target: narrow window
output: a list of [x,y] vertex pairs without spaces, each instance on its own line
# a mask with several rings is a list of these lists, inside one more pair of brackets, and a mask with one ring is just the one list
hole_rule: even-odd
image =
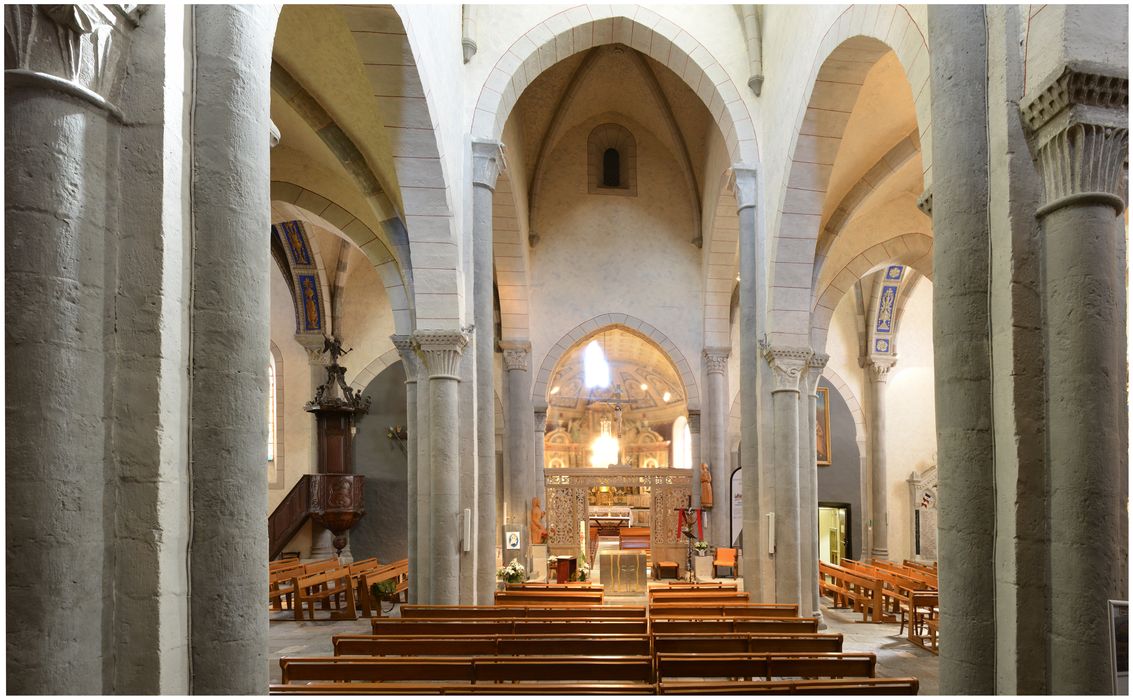
[[274,357],[269,357],[268,374],[268,384],[267,419],[268,426],[267,435],[267,462],[274,462],[276,439],[276,381],[275,362]]
[[620,187],[620,157],[618,151],[613,148],[609,148],[604,151],[603,158],[603,187]]

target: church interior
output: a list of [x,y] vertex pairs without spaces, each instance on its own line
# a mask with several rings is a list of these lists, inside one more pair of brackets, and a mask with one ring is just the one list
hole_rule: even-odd
[[12,694],[1126,694],[1128,690],[1128,13],[1126,5],[166,5],[5,5],[6,684]]

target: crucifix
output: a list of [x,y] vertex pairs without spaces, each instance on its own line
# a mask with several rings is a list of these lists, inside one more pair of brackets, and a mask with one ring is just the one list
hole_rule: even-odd
[[687,502],[686,507],[674,509],[678,512],[678,528],[680,532],[686,539],[686,570],[689,582],[694,584],[697,580],[693,560],[694,543],[698,540],[698,532],[694,530],[694,525],[700,526],[701,509],[696,509],[691,506],[691,494]]

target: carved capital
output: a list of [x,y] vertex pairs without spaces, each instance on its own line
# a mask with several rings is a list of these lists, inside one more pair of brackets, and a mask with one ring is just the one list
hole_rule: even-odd
[[774,347],[770,346],[765,348],[764,355],[773,372],[773,383],[772,393],[784,391],[792,391],[796,392],[800,390],[800,380],[810,358],[813,354],[810,348],[788,347]]
[[1124,186],[1128,145],[1128,76],[1114,74],[1111,68],[1084,64],[1069,64],[1046,80],[1021,106],[1022,115],[1031,132],[1032,144],[1045,188],[1045,202],[1036,214],[1041,217],[1064,206],[1080,204],[1103,204],[1112,206],[1119,215],[1125,209]]
[[534,407],[534,430],[539,433],[544,433],[546,429],[548,406],[545,404],[541,404]]
[[704,349],[703,353],[705,360],[708,374],[726,374],[727,368],[727,362],[730,355],[730,348],[712,347]]
[[923,191],[922,195],[918,198],[917,207],[920,211],[931,218],[932,214],[933,192],[931,186]]
[[463,350],[467,345],[469,338],[468,334],[461,330],[417,330],[412,337],[415,349],[419,354],[431,379],[445,378],[459,380],[459,364]]
[[757,171],[753,168],[739,164],[733,166],[734,192],[737,203],[737,209],[742,209],[748,207],[754,207],[756,203],[757,177]]
[[867,363],[867,367],[871,380],[876,383],[884,383],[887,381],[890,371],[894,366],[896,362],[896,358],[889,358],[871,357]]
[[691,434],[699,434],[701,426],[701,411],[694,409],[688,409],[688,418],[687,418],[689,430]]
[[529,366],[530,354],[531,346],[529,342],[523,341],[500,341],[499,346],[503,352],[505,369],[509,371],[529,371]]
[[416,383],[418,375],[419,365],[419,359],[415,351],[412,336],[408,335],[395,335],[389,336],[402,361],[406,376],[406,383]]
[[481,186],[494,190],[498,176],[505,166],[502,144],[496,141],[473,139],[472,144],[473,168],[473,184]]
[[123,55],[123,36],[137,24],[136,10],[127,10],[125,6],[80,4],[76,5],[5,5],[5,28],[9,51],[14,60],[5,72],[8,85],[55,89],[80,98],[120,118],[122,114],[110,101],[119,78]]
[[822,373],[830,358],[829,354],[821,353],[814,353],[807,362],[807,370],[805,379],[806,385],[806,389],[809,395],[817,395],[817,387]]

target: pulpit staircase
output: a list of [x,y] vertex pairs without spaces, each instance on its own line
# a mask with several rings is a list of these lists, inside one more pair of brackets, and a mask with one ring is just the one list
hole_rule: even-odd
[[290,541],[310,517],[311,491],[311,480],[313,475],[307,474],[301,477],[270,515],[268,520],[269,538],[269,560],[275,560]]

